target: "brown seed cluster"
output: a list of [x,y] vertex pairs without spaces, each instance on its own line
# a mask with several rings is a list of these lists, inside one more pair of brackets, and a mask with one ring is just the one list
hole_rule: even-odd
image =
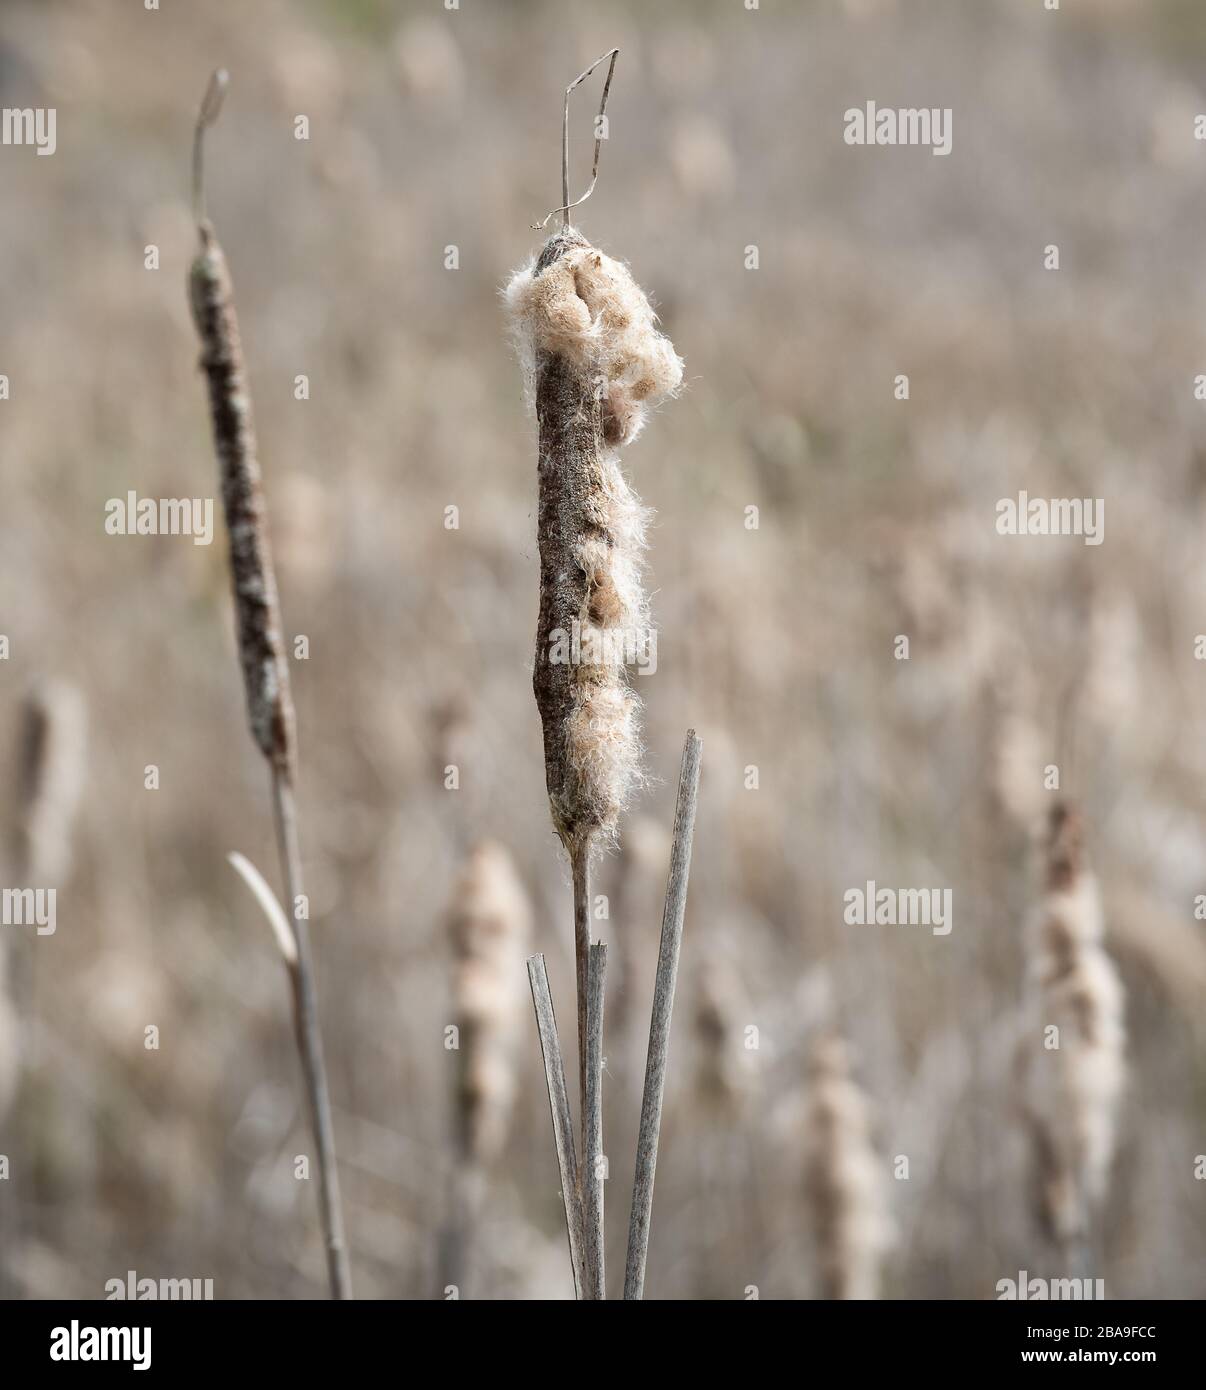
[[228,529],[239,648],[252,736],[271,764],[291,779],[295,760],[294,719],[274,572],[271,557],[252,413],[231,281],[225,257],[210,224],[200,223],[201,250],[190,269],[189,289],[193,316],[203,345],[200,364],[207,377],[214,442],[219,461],[224,510]]

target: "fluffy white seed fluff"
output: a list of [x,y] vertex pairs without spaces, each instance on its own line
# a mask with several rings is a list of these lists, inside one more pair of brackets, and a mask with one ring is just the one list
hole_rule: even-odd
[[604,395],[604,431],[607,444],[618,447],[632,442],[643,427],[649,408],[679,391],[684,366],[669,340],[657,330],[657,316],[627,266],[578,238],[578,243],[537,275],[535,257],[512,277],[504,293],[524,368],[525,388],[531,400],[537,354],[541,351],[563,355],[598,376]]

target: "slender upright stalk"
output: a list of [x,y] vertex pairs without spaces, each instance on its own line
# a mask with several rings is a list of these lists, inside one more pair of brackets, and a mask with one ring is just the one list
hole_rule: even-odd
[[579,1099],[581,1128],[579,1153],[584,1169],[579,1175],[579,1187],[583,1188],[587,1149],[587,1098],[590,1081],[588,1052],[589,986],[589,958],[591,950],[589,917],[590,907],[590,866],[591,846],[588,838],[574,849],[571,859],[573,890],[579,1080]]
[[226,261],[212,224],[204,217],[203,135],[219,114],[229,77],[222,69],[212,75],[198,114],[193,149],[193,190],[200,248],[189,273],[189,298],[202,347],[200,365],[207,379],[212,429],[219,470],[228,536],[237,630],[250,733],[271,768],[276,833],[296,947],[296,963],[290,963],[296,1033],[315,1136],[320,1183],[319,1202],[332,1296],[343,1300],[352,1296],[336,1169],[331,1111],[323,1057],[307,918],[296,911],[302,883],[293,790],[297,760],[294,714],[251,405],[232,286]]
[[652,1012],[635,1170],[624,1291],[624,1300],[641,1300],[643,1293],[650,1231],[653,1193],[675,986],[684,919],[697,800],[702,743],[693,730],[687,732],[681,768]]
[[318,1012],[307,917],[297,914],[296,904],[303,891],[296,813],[292,786],[285,772],[274,767],[272,778],[274,814],[278,845],[297,950],[296,967],[289,972],[293,988],[295,1029],[317,1149],[320,1211],[332,1297],[343,1300],[352,1298],[350,1271],[344,1231],[329,1094]]
[[585,1298],[600,1300],[606,1299],[604,1220],[604,1178],[602,1168],[602,1049],[607,946],[599,942],[589,947],[587,1010],[588,1023],[586,1053],[588,1060],[584,1098],[583,1216],[585,1230],[585,1251],[587,1275]]
[[552,1001],[543,954],[536,954],[528,959],[527,965],[544,1065],[565,1214],[570,1256],[576,1296],[582,1299],[584,1286],[584,1261],[582,1215],[570,1108]]

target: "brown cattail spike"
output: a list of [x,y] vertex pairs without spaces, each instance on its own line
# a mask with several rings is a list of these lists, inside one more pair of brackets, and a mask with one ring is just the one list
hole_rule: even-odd
[[[273,766],[292,779],[295,757],[294,719],[262,490],[252,411],[231,282],[226,260],[211,223],[200,219],[198,226],[201,249],[192,265],[189,278],[190,303],[202,346],[200,364],[207,377],[213,435],[218,459],[228,532],[239,646],[251,731],[256,743]],[[224,72],[211,79],[197,124],[194,159],[197,206],[201,207],[201,142],[204,129],[216,117],[225,85]]]
[[[668,340],[657,331],[653,311],[626,267],[600,252],[572,227],[551,236],[536,260],[513,278],[506,294],[539,424],[539,535],[541,591],[533,684],[544,730],[546,781],[554,825],[572,856],[597,834],[611,838],[632,789],[640,782],[639,702],[625,677],[625,664],[648,638],[648,606],[640,581],[647,512],[626,482],[617,449],[638,434],[648,406],[679,388],[683,367]],[[567,657],[568,645],[576,632],[580,639],[579,660]]]

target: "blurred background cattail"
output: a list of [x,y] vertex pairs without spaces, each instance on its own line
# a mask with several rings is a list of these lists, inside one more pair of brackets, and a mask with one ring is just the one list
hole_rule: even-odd
[[1031,1140],[1036,1203],[1043,1227],[1059,1254],[1071,1267],[1064,1270],[1068,1277],[1099,1278],[1090,1265],[1095,1256],[1091,1240],[1096,1215],[1107,1194],[1117,1135],[1118,1111],[1126,1076],[1123,990],[1114,963],[1104,949],[1102,910],[1097,880],[1087,866],[1081,817],[1073,807],[1061,800],[1050,809],[1043,853],[1043,894],[1027,928],[1027,1024],[1020,1046],[1024,1099]]
[[[698,1245],[694,1256],[694,1296],[705,1299],[734,1298],[743,1286],[740,1271],[749,1268],[760,1231],[753,1189],[764,1177],[756,1160],[755,1143],[760,1096],[748,1035],[750,1004],[745,996],[739,962],[734,954],[693,941],[700,963],[692,973],[693,991],[688,995],[693,1046],[688,1064],[693,1067],[691,1102],[700,1119],[700,1131],[691,1149],[696,1171],[694,1228]],[[717,1251],[733,1251],[731,1258],[717,1260]]]
[[481,1248],[478,1231],[490,1171],[506,1140],[516,1092],[516,1046],[529,1009],[524,962],[531,941],[531,907],[510,855],[501,844],[486,839],[472,849],[456,883],[448,913],[448,937],[453,959],[452,1000],[457,1037],[453,1151],[447,1200],[448,1212],[442,1239],[440,1288],[455,1285],[473,1296],[481,1293],[474,1285],[478,1266],[488,1253]]
[[882,1262],[891,1241],[891,1225],[887,1207],[887,1162],[873,1147],[869,1101],[852,1077],[849,1049],[837,1035],[824,1034],[814,1042],[809,1056],[807,1096],[801,1137],[804,1160],[804,1182],[810,1206],[817,1268],[823,1296],[832,1299],[874,1299],[880,1295]]
[[[12,814],[11,852],[8,857],[8,886],[60,891],[67,889],[72,869],[73,829],[86,778],[87,712],[83,695],[72,683],[60,679],[43,679],[27,694],[21,709],[16,753],[17,775]],[[33,1017],[38,975],[35,943],[26,939],[10,944],[7,932],[0,939],[0,981],[6,981],[12,996],[7,1009],[10,1045],[0,1057],[0,1110],[3,1114],[4,1074],[8,1067],[10,1098],[16,1083],[19,1047],[17,1014]],[[8,996],[0,987],[0,1002]]]
[[87,726],[86,706],[82,692],[68,681],[49,679],[38,684],[27,696],[22,710],[18,757],[18,776],[15,799],[17,811],[12,875],[14,882],[53,887],[62,885],[70,873],[73,827],[85,783]]
[[[5,887],[56,892],[56,920],[60,893],[65,909],[72,865],[74,823],[86,781],[87,713],[83,694],[71,683],[61,679],[43,679],[27,695],[21,709],[16,756],[17,773]],[[23,1217],[33,1194],[30,1145],[22,1140],[21,1114],[15,1109],[24,1065],[36,1062],[40,1027],[39,992],[46,970],[39,958],[41,940],[32,927],[6,922],[0,925],[0,1150],[18,1171],[6,1175],[5,1193],[18,1192],[22,1199],[0,1203],[0,1296],[9,1297],[20,1291],[17,1256],[28,1221]]]

